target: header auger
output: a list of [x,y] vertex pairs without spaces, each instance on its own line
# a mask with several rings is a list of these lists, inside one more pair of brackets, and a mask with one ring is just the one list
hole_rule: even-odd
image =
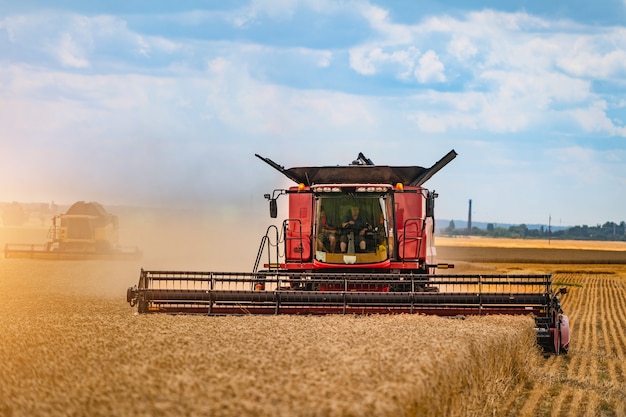
[[344,166],[300,167],[286,169],[267,158],[256,156],[298,184],[264,196],[270,202],[270,217],[277,218],[277,199],[286,194],[289,201],[288,216],[282,223],[282,227],[270,226],[262,239],[253,270],[248,272],[141,271],[138,285],[128,289],[126,300],[140,312],[193,313],[213,315],[268,314],[427,314],[443,316],[498,314],[534,316],[539,344],[547,351],[558,353],[566,352],[569,346],[569,324],[561,309],[558,295],[565,290],[553,291],[551,275],[468,275],[435,273],[439,269],[453,269],[453,265],[437,263],[434,242],[434,201],[438,194],[421,187],[425,182],[457,156],[453,149],[431,167],[376,165],[361,153],[352,164]]

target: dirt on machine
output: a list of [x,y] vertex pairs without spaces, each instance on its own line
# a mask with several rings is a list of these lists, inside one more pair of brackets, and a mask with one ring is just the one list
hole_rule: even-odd
[[100,203],[77,201],[63,214],[55,215],[52,219],[52,224],[48,231],[48,241],[40,244],[32,244],[6,243],[4,250],[4,258],[56,259],[61,260],[132,260],[141,258],[142,252],[136,247],[123,246],[118,244],[119,236],[119,217],[108,212]]
[[447,274],[455,265],[438,262],[434,241],[436,192],[424,188],[424,183],[456,157],[457,153],[452,150],[430,167],[377,165],[362,153],[349,165],[286,168],[265,157],[254,155],[296,183],[287,189],[276,189],[264,196],[269,202],[270,218],[278,218],[278,198],[288,198],[288,213],[280,226],[270,225],[262,237],[253,268],[248,272],[217,272],[141,270],[138,284],[127,289],[127,301],[141,313],[195,313],[209,315],[283,314],[310,315],[339,314],[425,314],[443,316],[459,316],[492,314],[532,315],[535,319],[538,344],[547,352],[564,353],[569,349],[569,323],[560,306],[559,295],[566,292],[565,288],[554,291],[551,275]]

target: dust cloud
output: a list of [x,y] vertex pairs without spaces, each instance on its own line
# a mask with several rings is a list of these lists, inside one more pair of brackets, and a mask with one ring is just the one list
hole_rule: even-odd
[[135,210],[124,219],[124,224],[120,216],[120,244],[136,246],[143,252],[143,264],[145,269],[213,271],[231,271],[252,272],[259,246],[269,224],[269,219],[257,214],[251,214],[235,210],[234,213],[220,211],[208,212],[165,210]]

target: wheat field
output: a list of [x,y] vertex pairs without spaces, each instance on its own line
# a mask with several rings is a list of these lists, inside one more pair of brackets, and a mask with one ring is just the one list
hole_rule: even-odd
[[510,392],[528,379],[527,364],[541,359],[534,346],[531,318],[486,317],[457,320],[423,316],[223,317],[156,315],[138,315],[125,303],[123,278],[135,270],[135,265],[124,263],[14,260],[0,260],[1,276],[0,328],[3,336],[0,342],[0,416],[66,415],[115,416],[129,415],[311,416],[484,415],[490,413],[492,404],[502,401],[502,392]]
[[[549,358],[533,372],[535,376],[524,390],[524,394],[502,405],[502,416],[626,416],[626,266],[606,265],[602,266],[560,265],[542,265],[524,266],[526,270],[543,271],[552,270],[555,283],[560,286],[566,285],[569,291],[562,299],[562,306],[569,318],[572,342],[568,354]],[[518,265],[497,265],[500,269],[513,273],[521,270]]]
[[[199,242],[206,252],[203,258],[191,231],[176,230],[169,234],[170,246],[161,253],[152,235],[137,240],[146,252],[144,260],[121,262],[0,259],[0,416],[66,415],[71,416],[206,416],[626,416],[626,333],[626,269],[621,265],[467,264],[467,270],[509,272],[552,272],[559,285],[567,285],[570,290],[562,299],[572,327],[572,344],[568,355],[544,358],[535,344],[531,317],[471,317],[464,320],[422,316],[230,317],[139,315],[125,301],[125,288],[136,283],[140,268],[203,269],[215,242],[207,238]],[[19,231],[2,229],[0,243],[15,238]],[[126,233],[130,240],[141,234]]]

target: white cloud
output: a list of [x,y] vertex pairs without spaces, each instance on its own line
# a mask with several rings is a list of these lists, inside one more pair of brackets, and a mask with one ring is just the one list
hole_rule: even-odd
[[444,82],[446,79],[444,72],[444,66],[435,52],[430,50],[420,57],[418,66],[415,71],[415,75],[419,82],[423,83],[436,82]]
[[442,92],[432,91],[412,96],[410,107],[421,109],[408,115],[408,119],[416,123],[419,128],[428,132],[444,132],[455,129],[482,130],[493,132],[519,132],[532,129],[544,129],[558,121],[571,128],[577,125],[584,126],[586,130],[611,134],[620,134],[624,129],[615,126],[605,115],[606,108],[592,103],[596,96],[591,91],[591,84],[587,81],[576,79],[563,74],[532,74],[495,71],[483,73],[483,79],[493,85],[485,92]]
[[259,19],[263,17],[267,17],[273,20],[285,20],[291,17],[294,13],[298,5],[297,1],[291,0],[279,0],[275,1],[261,0],[253,0],[250,4],[237,10],[229,19],[235,28],[246,28],[257,24]]
[[531,73],[507,71],[490,71],[482,74],[481,78],[493,84],[493,91],[499,99],[505,101],[522,102],[521,110],[525,108],[530,111],[544,110],[555,104],[559,106],[583,105],[594,96],[591,90],[591,83],[586,80],[582,80],[557,73]]
[[149,42],[146,41],[144,37],[138,35],[137,40],[138,53],[143,56],[145,57],[149,57],[150,55],[151,48]]
[[6,31],[9,42],[14,43],[18,40],[18,36],[16,32],[19,32],[21,28],[28,24],[28,19],[24,16],[9,16],[11,17],[6,17],[0,20],[0,30],[4,30]]
[[[568,48],[559,55],[558,62],[559,67],[575,76],[598,78],[603,79],[615,77],[623,77],[626,73],[626,49],[616,48],[603,53],[599,52],[589,40],[584,40],[580,39],[574,43],[573,48]],[[620,42],[623,48],[626,48],[626,35]]]
[[333,54],[329,51],[323,51],[319,56],[317,60],[317,64],[319,67],[326,68],[330,66],[332,62]]
[[282,53],[288,56],[301,59],[307,62],[312,62],[316,66],[322,68],[326,68],[330,66],[333,58],[333,53],[327,50],[304,48],[288,48],[282,51]]
[[[247,28],[260,23],[261,18],[268,18],[275,21],[288,20],[300,9],[304,9],[321,14],[331,14],[343,9],[346,5],[329,0],[252,0],[250,3],[230,13],[222,13],[225,19],[230,22],[235,28]],[[206,19],[208,15],[206,12],[194,12],[192,15],[195,22]],[[210,15],[216,15],[215,12]]]
[[89,62],[85,57],[85,51],[74,39],[70,33],[62,33],[55,49],[55,54],[60,63],[64,66],[76,68],[85,68],[89,67]]
[[9,16],[0,21],[0,30],[4,29],[15,52],[14,59],[24,59],[26,63],[32,61],[41,66],[44,59],[51,58],[62,67],[84,69],[93,67],[100,60],[105,59],[110,63],[117,58],[120,62],[129,57],[141,57],[148,58],[159,53],[164,54],[172,54],[181,50],[181,44],[161,36],[142,35],[130,29],[124,19],[114,16],[102,15],[88,16],[59,12],[49,11],[45,13],[38,13],[22,16]]
[[390,21],[387,10],[377,6],[368,5],[360,9],[362,15],[370,25],[381,37],[381,42],[384,44],[406,44],[411,42],[413,37],[411,28],[401,24],[395,24]]
[[482,33],[494,33],[494,31],[511,33],[520,32],[528,32],[545,30],[550,28],[550,21],[530,15],[525,12],[516,12],[512,13],[506,12],[502,12],[489,9],[485,9],[480,11],[468,13],[467,20],[474,28],[485,31]]
[[224,58],[217,58],[208,63],[211,73],[206,81],[205,90],[208,94],[206,103],[215,113],[219,120],[233,129],[244,132],[254,132],[257,134],[293,137],[321,128],[363,128],[375,120],[366,104],[358,97],[345,94],[323,91],[302,91],[258,82],[250,77],[245,67],[237,67],[235,62],[229,61]]
[[477,55],[478,51],[476,47],[470,39],[464,36],[454,37],[449,43],[447,49],[450,54],[454,56],[458,60],[463,62],[469,60]]
[[363,47],[359,47],[351,50],[349,56],[350,67],[360,74],[365,75],[371,75],[376,73],[376,66],[372,56],[381,55],[382,53],[380,48],[369,49]]
[[208,64],[208,69],[213,73],[219,74],[223,74],[227,68],[229,64],[226,59],[225,59],[221,57],[211,59]]
[[598,133],[626,137],[626,126],[618,126],[606,115],[606,103],[600,100],[595,102],[591,106],[584,108],[572,109],[567,112],[571,117],[573,122],[580,126],[586,133]]
[[349,55],[351,68],[363,75],[373,75],[384,68],[393,67],[398,78],[405,79],[412,73],[420,53],[417,49],[411,46],[405,49],[396,49],[389,53],[385,51],[380,47],[373,47],[363,46],[351,50]]
[[245,28],[252,24],[252,22],[256,19],[257,15],[255,11],[245,10],[245,11],[231,18],[232,25],[237,28]]

